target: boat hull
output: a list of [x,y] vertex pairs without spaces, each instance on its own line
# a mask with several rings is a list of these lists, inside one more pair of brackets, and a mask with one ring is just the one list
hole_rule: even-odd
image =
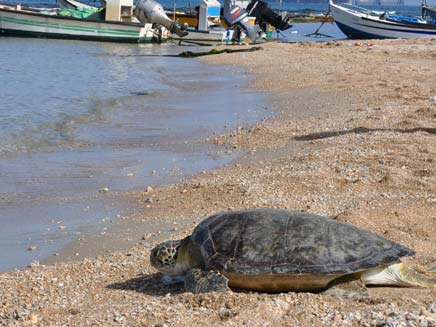
[[67,17],[52,16],[39,13],[22,12],[17,10],[6,9],[2,6],[0,9],[0,36],[32,37],[47,38],[85,40],[113,42],[141,43],[154,42],[159,42],[159,37],[152,28],[151,24],[141,24],[84,20]]
[[175,35],[170,36],[170,39],[182,41],[204,42],[223,43],[232,39],[233,34],[233,30],[226,30],[222,28],[215,28],[217,29],[212,29],[208,31],[201,31],[193,29],[188,29],[188,36],[184,37],[178,37]]
[[336,24],[343,33],[350,38],[357,39],[369,39],[400,38],[431,38],[436,37],[436,25],[419,24],[391,22],[375,16],[373,16],[346,8],[339,5],[330,3],[330,10]]

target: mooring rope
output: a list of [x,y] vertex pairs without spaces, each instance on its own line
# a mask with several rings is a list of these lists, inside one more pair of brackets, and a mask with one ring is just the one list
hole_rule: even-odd
[[321,28],[328,20],[328,19],[331,9],[329,4],[327,12],[325,13],[324,18],[320,25],[316,30],[315,32],[308,34],[304,35],[307,36],[317,36],[332,37],[332,36],[320,33],[319,32],[319,31]]

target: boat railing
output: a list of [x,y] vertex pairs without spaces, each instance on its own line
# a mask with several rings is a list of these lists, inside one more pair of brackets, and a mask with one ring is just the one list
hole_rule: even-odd
[[384,12],[378,12],[362,7],[347,3],[342,3],[339,5],[347,9],[355,12],[358,13],[364,14],[368,16],[379,17]]

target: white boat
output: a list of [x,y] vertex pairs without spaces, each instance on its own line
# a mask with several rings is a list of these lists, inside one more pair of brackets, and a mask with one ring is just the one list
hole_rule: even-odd
[[402,38],[431,38],[436,37],[436,24],[428,22],[425,19],[414,17],[399,16],[388,13],[377,14],[369,10],[355,6],[346,4],[335,4],[330,0],[330,11],[335,22],[341,31],[350,38],[361,39],[365,39]]
[[0,36],[34,37],[43,38],[71,39],[116,42],[142,43],[155,42],[160,42],[167,38],[167,30],[161,27],[155,28],[150,24],[131,21],[114,21],[103,19],[96,19],[92,17],[88,19],[60,16],[56,10],[41,10],[33,8],[25,8],[20,5],[14,6],[4,4],[0,4]]

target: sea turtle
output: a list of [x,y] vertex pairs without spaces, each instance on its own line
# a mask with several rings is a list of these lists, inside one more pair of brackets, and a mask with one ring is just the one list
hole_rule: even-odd
[[196,227],[191,235],[181,240],[164,242],[158,245],[151,251],[150,258],[152,265],[160,271],[170,276],[185,276],[185,290],[197,293],[211,291],[224,291],[233,288],[270,292],[301,291],[322,291],[332,286],[352,280],[357,280],[367,285],[422,286],[436,285],[435,280],[401,262],[400,257],[415,255],[413,250],[350,224],[332,219],[303,212],[271,209],[253,209],[218,213],[207,218]]

